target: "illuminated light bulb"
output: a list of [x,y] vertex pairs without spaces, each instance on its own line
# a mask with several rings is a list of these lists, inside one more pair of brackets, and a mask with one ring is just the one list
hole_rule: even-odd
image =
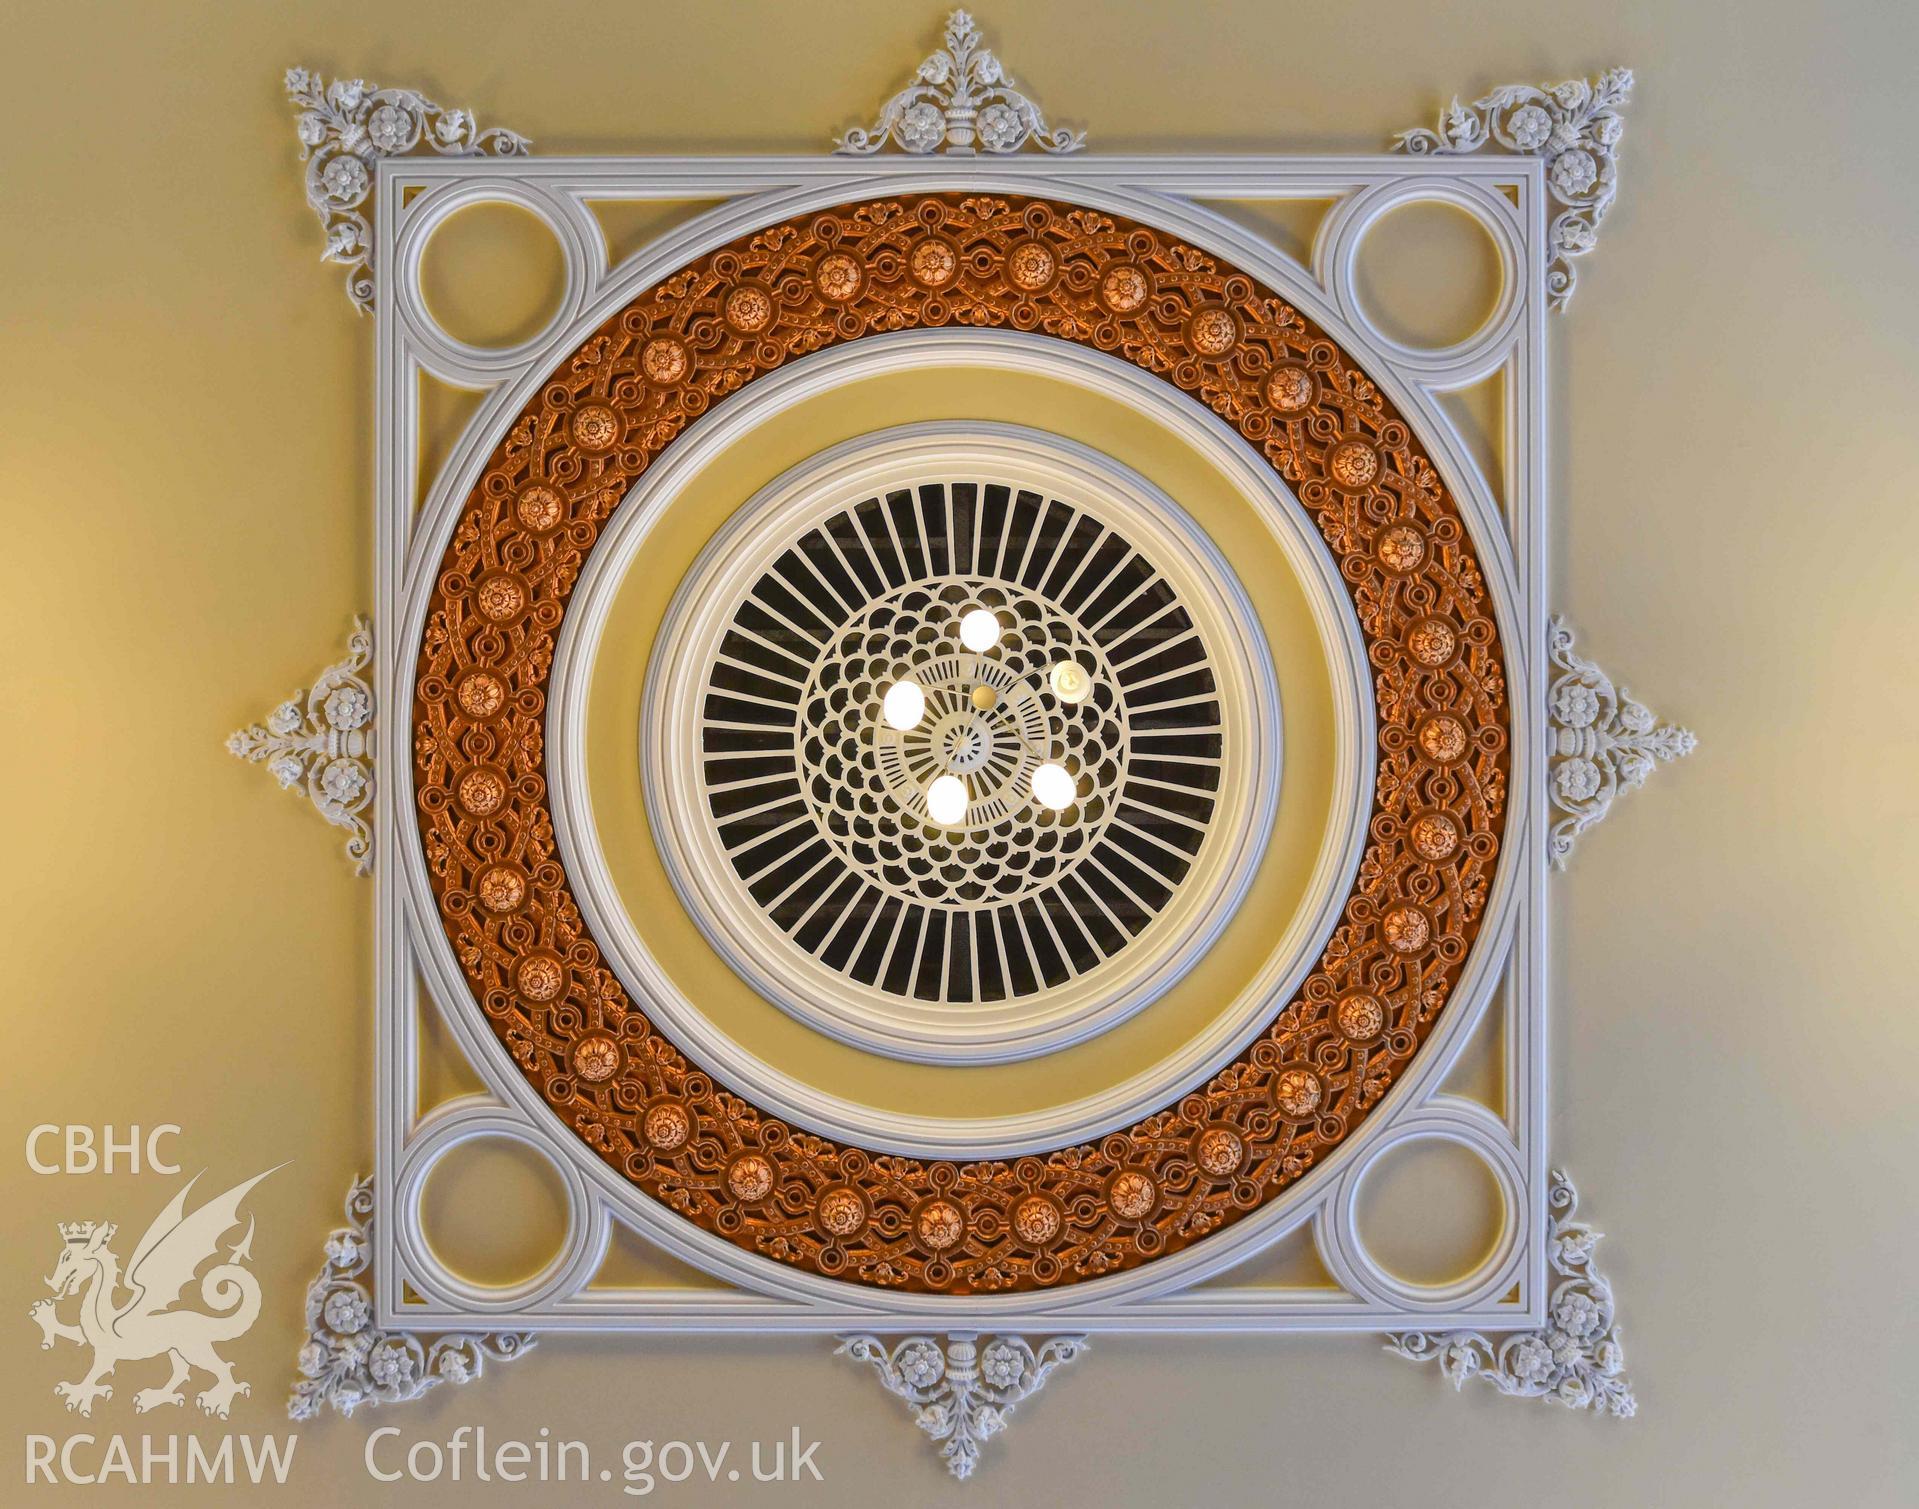
[[966,648],[976,653],[982,653],[990,649],[1000,639],[1001,625],[997,616],[989,610],[981,608],[970,611],[960,621],[960,638]]
[[883,699],[882,714],[886,722],[896,730],[907,731],[917,726],[924,715],[925,699],[921,686],[909,679],[901,679],[889,688]]
[[926,797],[929,814],[935,822],[943,826],[956,826],[964,819],[968,806],[967,788],[959,778],[950,774],[944,774],[935,779],[927,789]]
[[1049,679],[1052,690],[1061,701],[1071,704],[1081,703],[1089,696],[1092,689],[1092,677],[1076,660],[1068,658],[1057,662],[1050,670]]
[[1033,797],[1044,806],[1054,811],[1064,811],[1076,801],[1076,783],[1067,770],[1059,763],[1047,762],[1038,766],[1030,777]]

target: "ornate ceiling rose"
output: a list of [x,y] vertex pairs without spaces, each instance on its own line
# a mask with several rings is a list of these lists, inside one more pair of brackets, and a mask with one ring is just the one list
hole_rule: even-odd
[[[1280,770],[1279,694],[1261,625],[1229,562],[1178,504],[1140,475],[1081,445],[1019,426],[930,423],[859,436],[795,466],[738,509],[687,573],[652,650],[639,753],[653,837],[681,899],[714,948],[760,995],[824,1033],[870,1051],[928,1064],[1008,1062],[1066,1048],[1128,1020],[1187,974],[1237,910],[1266,847]],[[727,1077],[764,1104],[779,1095],[738,1061]],[[933,809],[942,783],[962,805],[944,818]],[[663,1007],[661,1026],[697,1055]]]
[[[1217,260],[1148,228],[1061,203],[975,195],[929,195],[866,201],[756,232],[678,272],[613,316],[565,362],[514,425],[471,496],[443,562],[421,649],[415,713],[416,808],[444,927],[492,1027],[555,1112],[611,1165],[686,1218],[744,1248],[833,1277],[916,1292],[980,1293],[1074,1283],[1148,1262],[1240,1219],[1304,1175],[1375,1105],[1430,1031],[1476,935],[1506,819],[1506,671],[1479,570],[1453,502],[1420,447],[1365,374],[1293,308]],[[555,848],[546,797],[541,723],[553,644],[581,564],[624,490],[706,406],[796,356],[875,332],[949,323],[1013,326],[1112,351],[1194,395],[1236,428],[1288,481],[1342,566],[1374,667],[1379,743],[1375,813],[1343,921],[1302,989],[1247,1052],[1204,1085],[1122,1133],[1011,1162],[955,1164],[876,1154],[799,1131],[754,1109],[688,1061],[635,1010],[582,923]],[[478,816],[457,795],[478,766],[507,777],[507,800]],[[911,271],[926,241],[959,250],[957,269],[935,288]],[[739,330],[747,286],[771,296],[773,316],[749,336]],[[1120,264],[1140,270],[1152,296],[1122,315],[1135,281],[1108,277]],[[531,527],[551,517],[550,492],[565,497],[565,527]]]

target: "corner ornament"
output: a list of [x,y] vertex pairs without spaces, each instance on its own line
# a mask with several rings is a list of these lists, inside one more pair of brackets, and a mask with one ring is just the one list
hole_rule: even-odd
[[919,66],[915,80],[886,103],[872,128],[850,130],[834,142],[837,152],[848,155],[877,154],[891,139],[904,153],[924,155],[942,151],[950,155],[1012,154],[1030,142],[1049,154],[1075,152],[1085,145],[1084,133],[1049,128],[1037,104],[1018,90],[993,52],[983,47],[980,29],[966,10],[955,10],[945,24],[944,47],[930,54]]
[[1572,260],[1591,251],[1617,193],[1617,152],[1625,127],[1620,112],[1629,100],[1635,79],[1630,69],[1614,68],[1592,81],[1574,79],[1549,87],[1510,85],[1498,88],[1466,109],[1456,97],[1439,118],[1436,128],[1398,132],[1394,148],[1414,155],[1474,153],[1491,142],[1515,154],[1541,157],[1545,161],[1548,192],[1561,208],[1551,222],[1547,287],[1552,307],[1564,310],[1572,296],[1576,275]]
[[365,816],[373,797],[372,727],[375,711],[372,689],[360,673],[370,664],[374,647],[368,619],[356,616],[346,656],[322,672],[309,691],[297,690],[259,722],[230,735],[225,745],[230,753],[251,763],[263,763],[284,791],[303,790],[317,811],[330,823],[349,831],[346,850],[360,876],[369,873],[373,863],[371,830]]
[[363,80],[341,79],[327,85],[311,70],[289,68],[284,81],[290,102],[300,109],[297,127],[306,174],[307,201],[319,217],[327,240],[321,260],[346,265],[348,294],[362,314],[374,310],[373,239],[365,205],[372,190],[378,159],[411,154],[424,146],[443,156],[524,156],[530,151],[528,140],[502,128],[480,130],[473,115],[464,109],[447,109],[411,90],[379,88]]
[[976,1469],[982,1444],[1005,1428],[1015,1405],[1039,1391],[1056,1368],[1081,1356],[1087,1348],[1086,1337],[1055,1337],[1036,1347],[1017,1336],[995,1336],[979,1347],[973,1334],[954,1334],[942,1339],[925,1335],[908,1336],[890,1349],[875,1335],[844,1336],[835,1352],[871,1364],[885,1389],[906,1401],[921,1429],[937,1444],[952,1476],[964,1480]]
[[415,1399],[442,1383],[463,1384],[481,1376],[487,1361],[511,1362],[537,1344],[531,1334],[454,1334],[423,1338],[407,1332],[385,1330],[374,1324],[372,1300],[366,1275],[371,1263],[374,1202],[370,1179],[356,1180],[344,1204],[348,1225],[333,1231],[326,1244],[324,1266],[307,1291],[305,1309],[309,1337],[299,1352],[299,1374],[289,1399],[288,1416],[297,1421],[316,1417],[328,1406],[348,1417],[360,1406],[397,1403]]
[[1552,1401],[1573,1409],[1624,1418],[1636,1414],[1637,1402],[1623,1374],[1624,1360],[1610,1283],[1591,1263],[1601,1233],[1573,1220],[1579,1195],[1561,1170],[1551,1171],[1547,1208],[1554,1214],[1547,1259],[1563,1280],[1552,1292],[1547,1330],[1514,1334],[1495,1343],[1478,1332],[1406,1333],[1389,1337],[1385,1349],[1412,1361],[1439,1361],[1441,1374],[1459,1391],[1470,1378],[1480,1377],[1506,1395]]
[[1559,672],[1548,691],[1550,799],[1561,815],[1553,822],[1549,843],[1550,860],[1555,869],[1564,870],[1576,839],[1587,829],[1604,818],[1617,798],[1642,786],[1660,761],[1673,761],[1694,752],[1698,741],[1690,730],[1657,722],[1656,714],[1618,687],[1601,668],[1573,651],[1573,633],[1556,614],[1549,623],[1548,649],[1550,660]]

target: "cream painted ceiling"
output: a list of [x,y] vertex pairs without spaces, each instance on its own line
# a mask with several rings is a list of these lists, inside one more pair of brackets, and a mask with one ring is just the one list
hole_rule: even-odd
[[[1024,1411],[973,1489],[1028,1503],[1302,1500],[1458,1504],[1536,1495],[1564,1504],[1903,1504],[1919,1494],[1909,1428],[1914,1176],[1911,852],[1919,720],[1909,688],[1919,589],[1909,532],[1916,306],[1905,291],[1919,219],[1904,70],[1919,36],[1911,9],[1891,5],[1479,3],[1456,9],[1022,4],[980,18],[1021,83],[1104,150],[1373,148],[1459,91],[1634,66],[1622,198],[1552,339],[1556,596],[1594,654],[1704,744],[1594,832],[1555,886],[1554,1146],[1603,1230],[1643,1413],[1615,1423],[1444,1386],[1362,1340],[1108,1339]],[[368,323],[352,316],[303,202],[279,73],[292,62],[426,88],[557,150],[810,150],[869,109],[931,42],[939,16],[892,4],[637,6],[344,3],[227,7],[168,3],[18,5],[0,145],[5,511],[2,777],[14,795],[4,908],[15,1046],[3,1074],[16,1139],[37,1121],[181,1122],[188,1169],[284,1147],[296,1163],[260,1189],[257,1260],[275,1307],[233,1352],[255,1389],[237,1428],[276,1430],[302,1289],[349,1178],[369,1158],[367,898],[311,815],[226,758],[219,740],[319,665],[369,591]],[[498,1431],[562,1424],[593,1439],[821,1436],[822,1503],[961,1502],[893,1401],[810,1342],[559,1341],[461,1396],[457,1417]],[[60,1221],[137,1207],[154,1185],[125,1175],[42,1179],[13,1164],[5,1267],[22,1306],[42,1293]],[[466,1503],[468,1489],[369,1492],[359,1420],[309,1430],[284,1503]],[[71,1428],[22,1329],[3,1396],[13,1436]],[[453,1413],[371,1420],[441,1434]],[[1429,311],[1413,285],[1396,295],[1409,322]]]

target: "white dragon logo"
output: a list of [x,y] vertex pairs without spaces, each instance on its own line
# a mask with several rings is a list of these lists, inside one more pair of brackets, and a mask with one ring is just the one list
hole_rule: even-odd
[[[164,1386],[139,1390],[134,1397],[136,1412],[184,1402],[181,1388],[195,1368],[212,1375],[214,1383],[195,1397],[204,1412],[225,1419],[235,1396],[251,1393],[249,1385],[234,1378],[232,1365],[214,1351],[215,1344],[244,1335],[261,1310],[259,1280],[243,1265],[250,1257],[253,1222],[225,1261],[210,1268],[200,1283],[200,1298],[212,1313],[173,1306],[204,1261],[218,1255],[221,1238],[238,1222],[240,1202],[255,1185],[277,1169],[268,1169],[186,1214],[185,1201],[199,1174],[178,1191],[137,1242],[122,1277],[118,1256],[107,1246],[118,1227],[89,1221],[59,1225],[64,1246],[48,1284],[55,1296],[32,1304],[28,1316],[42,1329],[42,1350],[61,1338],[93,1347],[93,1364],[83,1379],[55,1384],[54,1392],[82,1415],[90,1415],[96,1399],[112,1397],[111,1385],[103,1381],[118,1363],[170,1355],[172,1372]],[[55,1306],[83,1289],[76,1326],[60,1321]],[[124,1305],[114,1300],[121,1287],[132,1293]]]

